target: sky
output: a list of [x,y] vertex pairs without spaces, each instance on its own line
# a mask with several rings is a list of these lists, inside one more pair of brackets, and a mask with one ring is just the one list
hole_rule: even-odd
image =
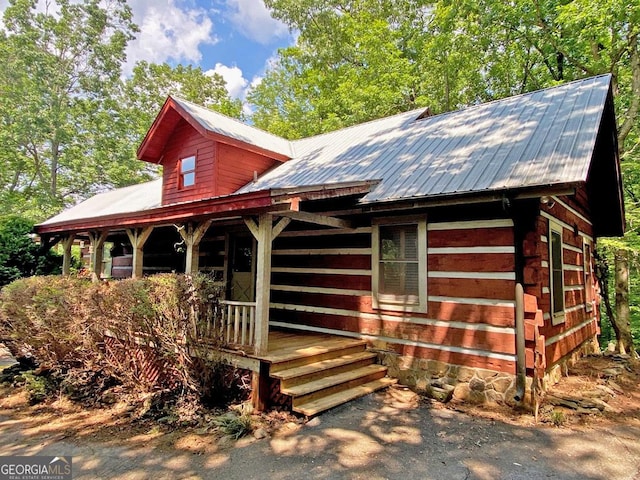
[[[269,63],[279,49],[294,43],[294,38],[285,25],[271,17],[262,0],[127,0],[134,13],[134,20],[140,29],[138,36],[128,47],[125,74],[129,72],[137,61],[144,60],[154,63],[168,62],[172,65],[180,64],[199,66],[205,71],[217,72],[225,78],[230,95],[242,99],[251,85],[260,81]],[[6,8],[9,0],[0,0],[0,13]],[[47,0],[40,0],[41,5]]]

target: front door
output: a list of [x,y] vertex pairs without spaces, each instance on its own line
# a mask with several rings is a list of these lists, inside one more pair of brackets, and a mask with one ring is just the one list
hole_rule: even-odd
[[250,236],[234,236],[230,237],[230,268],[229,299],[235,301],[253,302],[255,299],[255,264],[254,260],[256,251],[254,238]]

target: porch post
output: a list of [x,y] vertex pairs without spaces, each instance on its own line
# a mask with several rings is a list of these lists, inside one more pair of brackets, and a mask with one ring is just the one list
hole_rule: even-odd
[[143,273],[143,267],[144,245],[155,227],[151,226],[140,229],[127,229],[126,232],[133,249],[132,268],[132,278],[136,279],[142,277]]
[[194,274],[199,271],[199,245],[201,241],[212,222],[212,220],[208,220],[199,224],[194,229],[194,225],[191,223],[178,227],[178,231],[185,242],[187,248],[186,253],[186,258],[185,273]]
[[62,275],[70,275],[71,257],[71,251],[75,236],[74,234],[69,234],[68,236],[64,237],[62,241],[63,249],[63,254]]
[[107,231],[99,231],[97,232],[89,232],[90,245],[92,250],[91,257],[91,265],[90,265],[92,281],[97,283],[101,279],[104,245],[109,232]]
[[268,349],[270,286],[273,215],[264,213],[259,216],[258,222],[257,241],[256,295],[256,312],[255,319],[256,323],[255,336],[255,353],[258,355],[266,354]]

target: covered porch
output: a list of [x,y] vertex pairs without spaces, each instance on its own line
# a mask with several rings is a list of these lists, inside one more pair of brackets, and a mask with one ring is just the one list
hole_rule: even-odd
[[[95,210],[64,213],[66,218],[54,218],[38,227],[43,240],[51,245],[62,243],[64,255],[63,274],[69,274],[72,244],[79,239],[89,246],[89,269],[94,282],[110,276],[119,267],[119,278],[137,278],[156,272],[208,273],[219,285],[222,293],[213,322],[198,326],[198,344],[193,347],[195,356],[223,358],[229,364],[253,371],[253,403],[259,409],[264,409],[276,398],[302,414],[311,415],[389,384],[384,367],[375,364],[375,355],[367,352],[365,342],[358,338],[272,328],[279,323],[270,319],[272,263],[272,243],[286,229],[297,229],[297,225],[310,224],[321,230],[338,230],[349,232],[357,228],[350,221],[324,213],[316,204],[328,201],[355,202],[372,187],[371,181],[291,190],[279,190],[237,195],[106,216],[95,216]],[[112,245],[112,254],[118,247],[118,255],[111,258],[109,275],[105,270],[105,248]],[[108,203],[111,198],[103,198],[101,203]]]

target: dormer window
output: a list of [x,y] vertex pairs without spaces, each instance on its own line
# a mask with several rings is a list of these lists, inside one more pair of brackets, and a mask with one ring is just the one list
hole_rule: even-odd
[[181,186],[182,188],[189,187],[195,185],[195,175],[196,159],[195,155],[180,159],[180,168]]

